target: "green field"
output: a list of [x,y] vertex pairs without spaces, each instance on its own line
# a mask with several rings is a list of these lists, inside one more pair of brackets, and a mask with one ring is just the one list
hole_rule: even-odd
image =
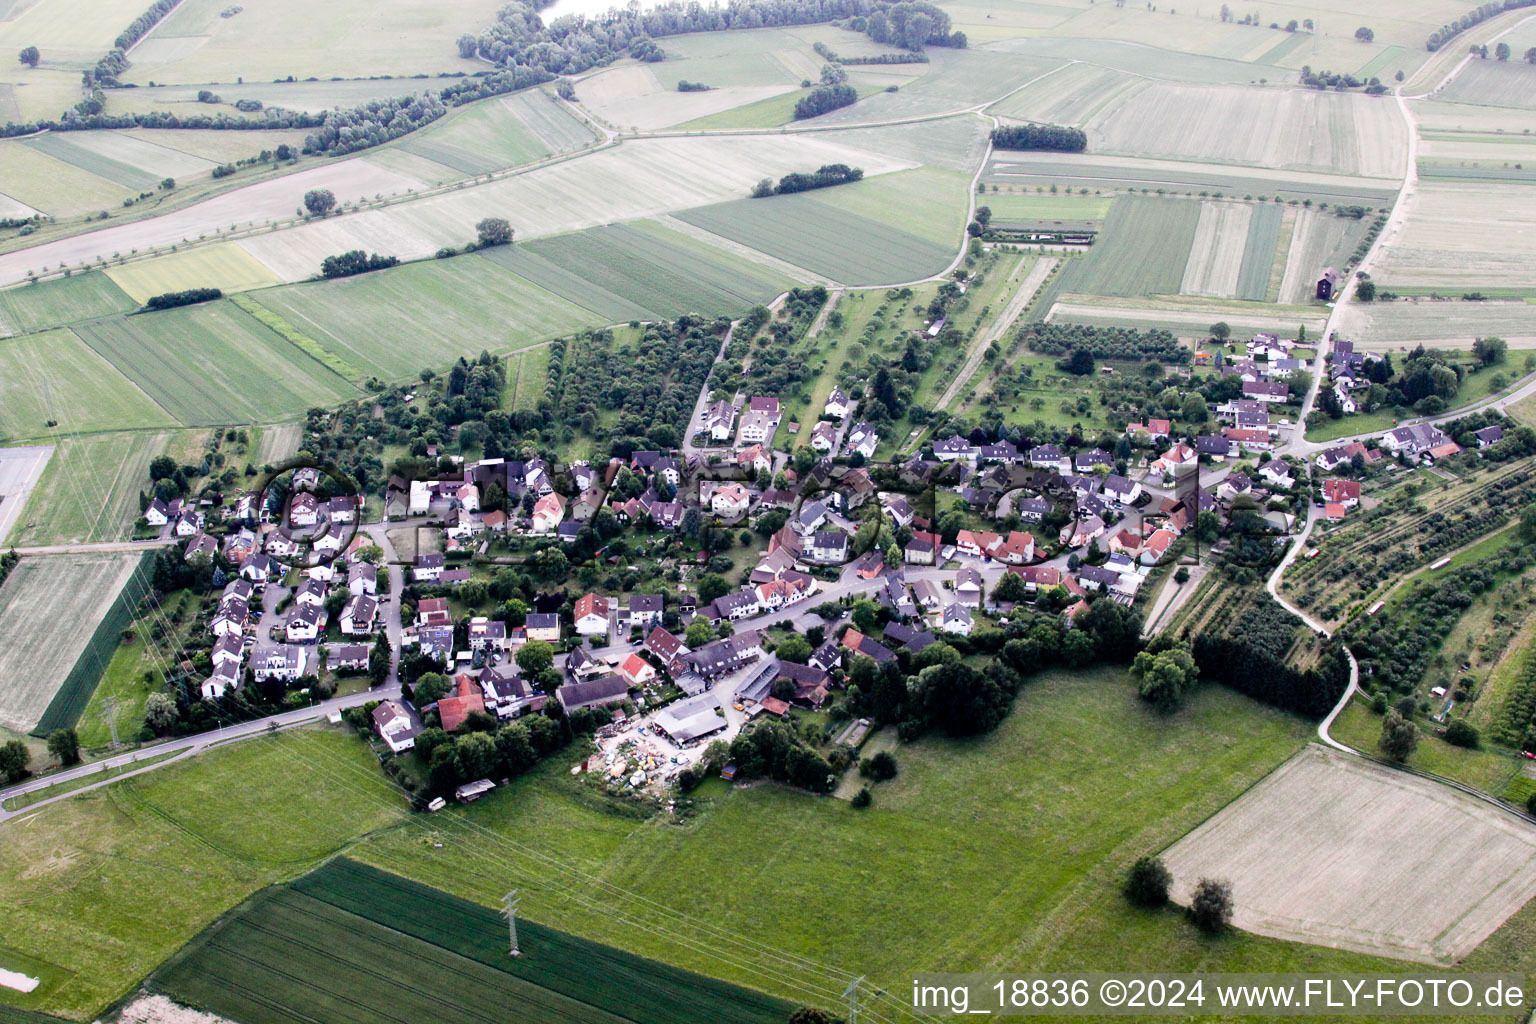
[[91,272],[11,288],[0,292],[0,333],[8,334],[27,333],[131,310],[138,304],[103,273]]
[[997,155],[983,177],[984,184],[1011,187],[1048,188],[1052,185],[1068,189],[1119,190],[1195,194],[1214,190],[1231,197],[1282,195],[1286,199],[1308,199],[1331,203],[1389,207],[1395,196],[1395,190],[1329,181],[1315,181],[1268,172],[1256,174],[1217,170],[1197,170],[1175,163],[1148,161],[1123,165],[1081,161],[1068,156],[1057,157],[1010,152]]
[[526,244],[493,248],[477,254],[561,298],[595,314],[604,322],[616,323],[637,319],[650,319],[653,315],[651,310],[609,290],[561,265],[534,253]]
[[955,172],[923,167],[910,170],[878,175],[849,185],[819,190],[807,194],[808,199],[833,209],[858,215],[905,231],[947,249],[956,246],[964,228],[969,178]]
[[[582,1024],[668,1024],[682,1018],[731,1024],[779,1024],[794,1007],[776,999],[589,942],[529,922],[519,923],[520,958],[508,956],[506,926],[496,911],[345,859],[333,861],[285,888],[268,889],[195,940],[154,975],[150,984],[181,1002],[248,1024],[300,1024],[317,1018],[336,1023],[393,1020],[480,1021],[512,1017],[528,1024],[575,1022]],[[388,984],[381,985],[383,964],[388,964]]]
[[1386,48],[1355,72],[1355,77],[1366,80],[1372,77],[1390,79],[1397,70],[1409,70],[1419,62],[1405,46],[1394,45]]
[[160,688],[168,651],[176,641],[166,636],[155,639],[157,626],[183,637],[190,629],[200,608],[195,596],[183,591],[168,596],[156,612],[133,624],[130,642],[119,642],[120,636],[115,632],[106,648],[109,656],[103,671],[98,667],[98,679],[76,727],[82,746],[88,749],[107,747],[112,738],[111,723],[116,723],[120,740],[130,740],[137,736],[143,724],[143,709],[149,694]]
[[992,211],[992,223],[1000,225],[1083,225],[1104,221],[1114,200],[1113,194],[1085,196],[1069,194],[1027,193],[1007,193],[997,192],[978,197],[978,205],[984,205]]
[[97,152],[59,133],[49,133],[26,140],[26,145],[51,157],[135,191],[153,190],[164,176]]
[[57,329],[0,341],[0,439],[52,438],[61,433],[172,426],[173,419],[130,380],[67,329]]
[[549,348],[545,345],[524,350],[509,357],[508,383],[504,393],[504,406],[510,410],[534,410],[543,397],[548,378]]
[[1259,204],[1252,208],[1236,291],[1236,299],[1262,302],[1266,299],[1276,258],[1285,210],[1276,204]]
[[139,315],[97,320],[77,325],[75,331],[83,341],[127,376],[177,420],[189,426],[271,421],[298,415],[315,405],[333,405],[355,393],[345,380],[307,356],[228,301]]
[[254,293],[252,297],[352,366],[387,380],[412,378],[424,366],[445,366],[461,356],[474,356],[484,349],[499,354],[604,320],[483,258],[465,255],[454,259],[415,263],[342,280],[298,284]]
[[444,165],[469,176],[532,162],[553,152],[522,121],[513,110],[499,99],[475,104],[442,127],[408,136],[398,144],[398,148]]
[[603,293],[612,294],[652,312],[646,319],[675,316],[688,312],[711,314],[741,313],[756,303],[766,302],[789,288],[793,282],[769,269],[660,226],[644,223],[612,225],[537,240],[521,245],[535,255],[595,285]]
[[954,244],[946,246],[893,226],[816,201],[813,192],[759,199],[741,199],[675,213],[674,217],[848,285],[892,284],[921,278],[942,271],[955,254]]
[[149,484],[148,469],[152,458],[163,453],[174,434],[164,431],[140,431],[59,437],[53,442],[56,448],[7,542],[18,546],[70,543],[90,543],[125,540],[139,512],[138,496]]
[[1119,199],[1110,210],[1097,241],[1085,256],[1069,262],[1060,275],[1060,292],[1129,297],[1178,293],[1181,286],[1185,264],[1193,243],[1201,209],[1199,203],[1178,199],[1126,196]]

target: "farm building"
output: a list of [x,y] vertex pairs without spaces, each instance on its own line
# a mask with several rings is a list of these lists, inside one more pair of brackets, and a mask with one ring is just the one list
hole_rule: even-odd
[[1316,299],[1329,302],[1334,296],[1338,286],[1339,276],[1334,268],[1330,267],[1323,271],[1316,284]]

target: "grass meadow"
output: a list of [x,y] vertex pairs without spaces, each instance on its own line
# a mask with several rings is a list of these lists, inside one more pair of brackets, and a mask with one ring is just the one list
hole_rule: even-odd
[[67,329],[56,329],[0,341],[0,439],[51,438],[60,433],[88,432],[173,426],[176,422],[136,385]]
[[137,304],[105,274],[93,272],[14,287],[0,292],[0,332],[11,334],[31,332],[131,310]]

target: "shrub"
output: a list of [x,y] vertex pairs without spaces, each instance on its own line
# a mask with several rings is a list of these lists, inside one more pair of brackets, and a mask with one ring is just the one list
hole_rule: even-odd
[[889,780],[897,775],[897,762],[893,754],[887,751],[881,751],[872,757],[864,759],[860,764],[860,773],[863,777],[872,779],[877,782]]
[[1203,877],[1197,882],[1189,909],[1190,916],[1197,926],[1210,934],[1222,932],[1230,923],[1233,908],[1231,884],[1227,882]]
[[1127,899],[1136,906],[1152,908],[1162,907],[1167,903],[1172,877],[1162,860],[1156,857],[1142,855],[1129,869],[1124,884],[1124,892]]
[[1478,730],[1465,720],[1458,719],[1452,721],[1445,730],[1444,739],[1449,743],[1456,746],[1471,749],[1478,749],[1480,745],[1480,735]]
[[872,794],[868,787],[862,787],[852,799],[850,804],[855,808],[863,809],[870,806],[872,802]]

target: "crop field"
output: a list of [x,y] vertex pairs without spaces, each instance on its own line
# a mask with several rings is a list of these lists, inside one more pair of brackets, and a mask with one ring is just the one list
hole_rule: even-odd
[[[1125,20],[1127,38],[1091,38],[1070,22],[1057,34],[1008,39],[989,45],[988,52],[1008,53],[1064,63],[1075,59],[1143,77],[1196,84],[1246,84],[1265,76],[1273,83],[1289,79],[1287,71],[1244,61],[1180,51],[1178,43],[1192,26],[1209,27],[1185,17],[1175,18],[1161,14]],[[1087,18],[1120,14],[1105,7],[1096,15],[1092,6],[1084,12]],[[1125,14],[1142,14],[1127,8]]]
[[94,62],[111,44],[118,33],[143,11],[144,5],[137,0],[37,0],[32,3],[5,3],[6,16],[0,20],[0,46],[7,52],[29,45],[37,45],[51,60]]
[[1438,99],[1446,102],[1514,108],[1529,110],[1536,109],[1536,67],[1525,62],[1517,56],[1506,63],[1494,60],[1472,60],[1436,95]]
[[156,295],[195,288],[216,287],[228,293],[265,287],[281,283],[273,273],[237,244],[225,242],[107,268],[103,273],[135,300],[141,303]]
[[1408,200],[1408,217],[1400,233],[1386,242],[1377,264],[1378,285],[1390,291],[1394,286],[1442,288],[1453,294],[1476,290],[1536,286],[1536,208],[1525,185],[1449,184],[1430,182],[1422,184]]
[[1237,278],[1235,297],[1243,300],[1264,301],[1270,292],[1272,278],[1277,268],[1278,248],[1283,224],[1289,211],[1271,204],[1252,207],[1248,228],[1248,232],[1242,256],[1242,264]]
[[23,219],[36,215],[40,211],[0,192],[0,219]]
[[[243,227],[294,218],[303,193],[314,188],[331,188],[340,203],[421,189],[423,183],[356,158],[325,164],[223,193],[200,203],[150,219],[123,224],[0,255],[0,285],[24,280],[26,273],[64,263],[73,266],[148,249],[194,241],[238,224]],[[306,273],[318,273],[318,259]],[[0,155],[11,144],[0,145]],[[345,249],[327,250],[326,256]],[[63,187],[55,180],[52,189]]]
[[[449,260],[418,263],[350,278],[260,291],[252,297],[352,366],[390,381],[411,378],[424,366],[445,366],[461,356],[473,356],[484,350],[502,354],[559,334],[604,322],[581,308],[475,254]],[[402,323],[412,325],[408,339],[399,334]],[[465,295],[474,295],[473,303],[465,303]]]
[[[342,1022],[389,1018],[470,1020],[513,1015],[518,1021],[596,1024],[666,1024],[681,1017],[738,1024],[778,1024],[793,1007],[777,999],[589,942],[528,922],[519,926],[520,959],[507,956],[505,927],[497,911],[350,861],[337,860],[285,887],[266,890],[195,940],[154,975],[151,984],[185,1004],[201,1007],[246,1024],[281,1024],[322,1018]],[[378,985],[381,963],[392,963],[390,985]],[[441,984],[445,976],[457,979],[449,992]]]
[[[212,161],[148,141],[135,132],[105,131],[80,131],[64,133],[51,133],[27,140],[26,144],[56,158],[131,189],[152,190],[163,178],[189,177],[211,171],[214,165]],[[262,147],[253,145],[244,155],[253,156]]]
[[1172,17],[1173,11],[1152,13],[1153,9],[1109,7],[1101,8],[1090,5],[1060,27],[1052,35],[1104,41],[1122,40],[1191,54],[1237,61],[1251,61],[1258,65],[1254,78],[1277,69],[1262,66],[1264,56],[1274,48],[1280,34],[1260,27],[1225,23],[1214,17]]
[[1309,329],[1321,328],[1326,310],[1257,304],[1194,299],[1184,302],[1173,301],[1181,297],[1161,297],[1149,300],[1126,299],[1117,301],[1107,297],[1078,295],[1064,292],[1057,295],[1045,319],[1098,326],[1154,328],[1165,329],[1181,338],[1202,339],[1208,337],[1210,325],[1218,320],[1227,322],[1235,331],[1294,331],[1297,323],[1305,323]]
[[931,48],[927,73],[895,93],[880,92],[854,105],[824,115],[815,123],[838,124],[929,115],[959,110],[996,100],[1060,65],[1063,61],[1050,57],[1038,57],[973,49],[962,50]]
[[1413,102],[1412,107],[1418,121],[1421,133],[1434,132],[1507,133],[1518,136],[1529,123],[1529,115],[1520,109],[1508,107],[1498,107],[1442,102],[1438,97],[1434,100]]
[[[112,605],[140,562],[140,552],[36,556],[22,559],[0,590],[0,635],[26,641],[6,644],[0,655],[0,725],[22,734],[34,729],[91,640],[93,630]],[[102,658],[97,674],[106,666]]]
[[98,211],[118,206],[129,190],[118,184],[48,155],[26,144],[25,140],[0,140],[0,179],[4,184],[4,192],[12,201],[54,216],[67,216]]
[[[1185,294],[1230,298],[1235,297],[1254,206],[1246,203],[1202,201],[1200,206],[1198,223],[1184,269],[1183,278],[1179,291]],[[1266,266],[1265,285],[1268,279]]]
[[119,369],[178,421],[189,426],[271,421],[294,416],[315,405],[333,405],[355,393],[347,382],[309,357],[226,300],[214,303],[134,316],[91,321],[74,328],[84,342]]
[[1114,200],[1113,195],[1100,195],[1084,196],[1067,194],[1017,193],[998,192],[977,198],[978,205],[986,205],[992,212],[993,223],[1018,226],[1089,225],[1102,222],[1107,215]]
[[593,282],[567,268],[538,255],[528,245],[512,245],[481,251],[477,255],[502,267],[523,279],[597,316],[602,322],[617,323],[637,319],[650,319],[650,310]]
[[903,230],[814,200],[812,192],[761,199],[745,199],[679,212],[677,218],[842,283],[852,285],[892,284],[917,279],[942,271],[957,251]]
[[813,202],[889,225],[946,248],[958,247],[965,221],[968,183],[966,178],[954,172],[925,167],[863,179],[859,182],[804,194]]
[[1311,209],[1299,209],[1296,214],[1295,223],[1285,248],[1285,268],[1278,299],[1283,303],[1304,303],[1314,298],[1316,281],[1322,269],[1331,266],[1338,267],[1353,251],[1367,228],[1366,221],[1342,217]]
[[[216,16],[231,6],[219,0],[188,0],[187,9],[161,25],[145,39],[159,63],[136,63],[123,79],[142,85],[148,81],[202,83],[233,79],[239,74],[249,81],[267,81],[279,77],[399,75],[427,72],[483,70],[484,64],[459,58],[450,41],[464,32],[477,32],[494,20],[495,0],[475,0],[443,7],[391,0],[374,3],[341,3],[321,8],[295,0],[278,0],[246,8],[230,18]],[[179,38],[201,40],[195,47],[159,42]],[[112,23],[125,26],[135,15],[131,14]]]
[[[968,178],[974,173],[986,147],[990,123],[979,116],[968,114],[916,123],[842,129],[815,133],[815,137],[848,146],[860,151],[880,155],[906,168],[920,165],[963,173]],[[864,165],[867,173],[872,173],[868,165]]]
[[426,132],[412,133],[397,143],[397,148],[444,165],[464,175],[473,175],[532,162],[552,152],[528,129],[514,111],[502,102],[503,97],[476,104],[455,116],[446,124]]
[[135,129],[129,132],[104,132],[99,134],[126,134],[131,138],[168,150],[173,150],[195,158],[216,163],[226,163],[258,155],[263,150],[275,150],[278,145],[287,144],[297,149],[302,147],[307,130],[251,130],[247,131],[166,129]]
[[1339,328],[1361,348],[1397,351],[1409,349],[1420,343],[1445,348],[1469,350],[1475,338],[1492,335],[1505,339],[1512,348],[1536,348],[1536,305],[1521,301],[1466,301],[1419,298],[1367,304],[1353,303],[1348,307]]
[[[695,121],[759,103],[787,93],[799,93],[799,77],[792,78],[787,67],[767,54],[744,54],[732,63],[736,73],[727,74],[713,61],[693,61],[667,62],[654,68],[649,65],[612,67],[582,81],[578,97],[596,119],[620,129],[647,131]],[[675,89],[677,80],[702,81],[715,87],[707,91],[680,92]],[[724,81],[755,77],[763,80],[727,86]],[[792,117],[792,108],[773,121],[780,124]]]
[[[1163,857],[1175,879],[1175,898],[1183,902],[1197,877],[1221,877],[1233,882],[1235,926],[1264,935],[1433,963],[1459,962],[1536,893],[1536,837],[1518,818],[1448,787],[1313,745],[1170,848]],[[1410,890],[1435,894],[1433,899],[1403,900],[1399,895]]]
[[1276,170],[1295,170],[1386,178],[1400,176],[1407,150],[1406,130],[1394,104],[1358,94],[1258,87],[1207,87],[1151,83],[1101,110],[1087,125],[1090,152],[1240,164]]
[[1117,200],[1107,216],[1098,241],[1086,255],[1070,262],[1062,271],[1061,291],[1094,295],[1143,296],[1180,292],[1204,204],[1178,199],[1126,196]]
[[299,423],[265,426],[260,429],[254,446],[251,460],[257,467],[268,464],[276,464],[297,454],[303,435],[303,425]]
[[0,336],[35,331],[130,310],[136,304],[103,273],[88,273],[31,284],[0,291]]
[[50,438],[62,433],[168,426],[176,425],[171,417],[134,384],[68,330],[57,329],[0,341],[0,438]]
[[[265,105],[318,113],[336,107],[349,107],[376,100],[417,95],[431,83],[406,78],[384,79],[345,79],[332,81],[327,77],[293,82],[249,79],[244,83],[221,82],[215,90],[223,103],[212,106],[212,110],[233,117],[243,116],[233,104],[240,99],[256,99]],[[156,111],[181,114],[210,112],[209,106],[197,101],[199,91],[208,87],[205,83],[194,82],[183,85],[158,84],[154,87],[141,86],[132,90],[116,90],[108,93],[108,112],[133,111]],[[138,57],[141,52],[153,53],[157,41],[151,36],[134,49],[134,64],[152,67]]]
[[1066,65],[1046,77],[1016,92],[989,108],[989,113],[1019,120],[1075,125],[1082,125],[1110,103],[1119,101],[1129,90],[1142,84],[1143,79],[1113,69],[1085,63]]
[[520,247],[601,289],[649,311],[648,319],[677,316],[688,311],[708,314],[741,313],[753,305],[766,302],[791,287],[794,282],[763,267],[654,224],[608,226],[538,240]]
[[147,484],[150,460],[163,453],[173,434],[151,431],[64,436],[51,439],[56,448],[7,541],[18,546],[117,541],[127,539],[132,523],[139,513],[138,496]]

